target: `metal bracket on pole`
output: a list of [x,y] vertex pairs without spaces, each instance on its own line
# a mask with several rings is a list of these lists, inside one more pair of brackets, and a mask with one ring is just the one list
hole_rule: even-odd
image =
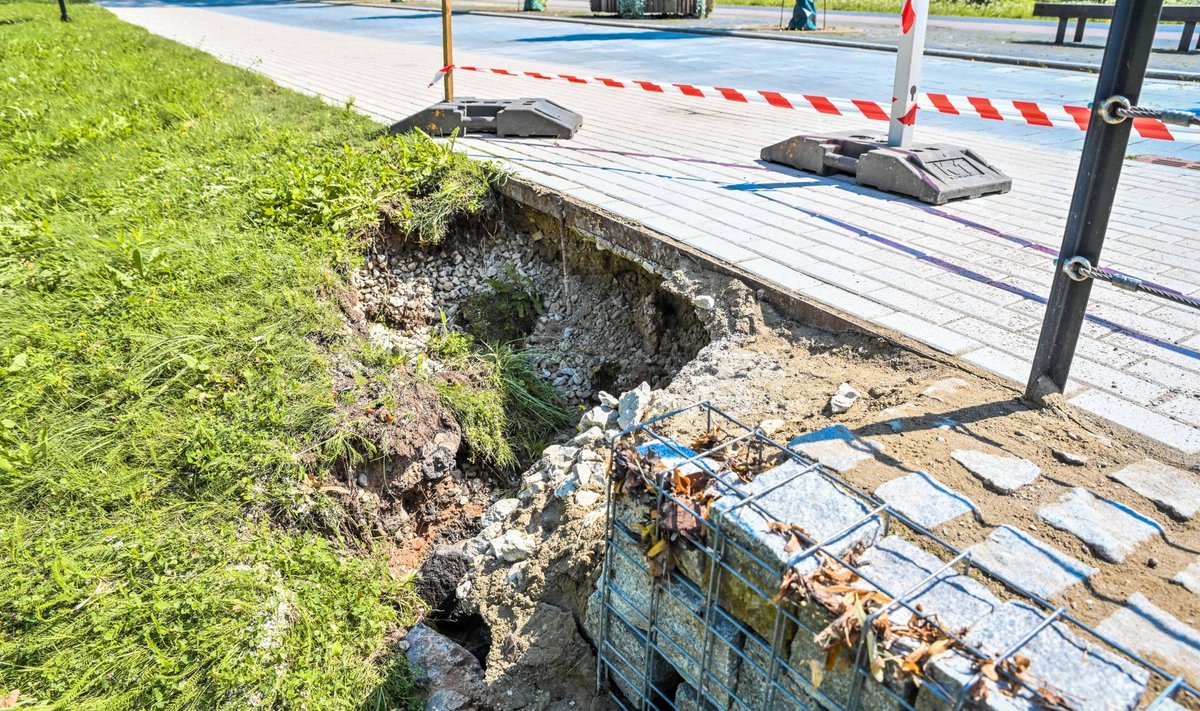
[[455,99],[453,79],[454,70],[451,13],[451,0],[442,0],[443,68],[438,75],[444,85],[444,101],[427,108],[392,125],[388,131],[393,134],[406,133],[417,128],[430,135],[442,136],[484,133],[505,137],[537,137],[570,139],[582,125],[582,116],[544,98],[530,98],[490,100],[470,98]]
[[803,134],[764,148],[761,152],[761,159],[821,175],[839,172],[855,175],[858,184],[915,198],[927,203],[942,204],[953,199],[979,197],[988,194],[1009,192],[1012,180],[971,149],[950,145],[912,145],[912,136],[917,114],[916,96],[922,67],[929,0],[904,0],[888,135],[886,139],[868,134],[845,133],[833,134]]
[[[1116,108],[1136,105],[1144,79],[1163,0],[1117,0],[1098,79],[1093,103],[1095,120],[1089,122],[1059,258],[1064,265],[1082,264],[1098,265],[1125,156],[1132,122],[1119,117]],[[1042,403],[1048,396],[1064,393],[1090,295],[1093,279],[1076,280],[1072,275],[1074,268],[1055,271],[1038,344],[1027,385],[1026,397]]]

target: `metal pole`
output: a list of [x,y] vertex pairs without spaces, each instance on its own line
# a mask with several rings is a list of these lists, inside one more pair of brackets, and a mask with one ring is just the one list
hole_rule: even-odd
[[1140,94],[1163,0],[1117,0],[1097,83],[1092,115],[1086,136],[1066,227],[1039,340],[1026,390],[1026,397],[1039,402],[1051,394],[1064,392],[1089,298],[1092,280],[1074,281],[1060,267],[1071,257],[1084,256],[1092,265],[1098,265],[1114,198],[1126,152],[1132,119],[1104,120],[1102,110],[1111,110],[1114,97],[1123,97],[1135,105]]
[[906,147],[910,145],[916,116],[916,95],[921,73],[928,16],[929,0],[906,0],[901,15],[901,31],[897,53],[897,59],[887,145],[895,147]]
[[60,11],[60,20],[63,22],[69,22],[70,20],[67,10],[66,4],[66,0],[58,0]]
[[[452,39],[451,8],[451,0],[442,0],[442,23],[443,67],[449,67],[453,66]],[[454,102],[453,69],[446,72],[443,78],[444,92],[444,101],[449,102]]]

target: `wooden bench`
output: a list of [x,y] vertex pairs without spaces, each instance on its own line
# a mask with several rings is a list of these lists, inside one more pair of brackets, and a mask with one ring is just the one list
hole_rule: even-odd
[[[1109,4],[1083,3],[1047,3],[1039,2],[1034,5],[1033,15],[1039,17],[1056,17],[1059,21],[1055,43],[1060,44],[1064,43],[1067,26],[1070,19],[1077,19],[1074,36],[1074,43],[1082,42],[1087,20],[1092,19],[1109,19],[1113,17],[1114,6]],[[1200,20],[1200,6],[1167,5],[1163,7],[1160,16],[1160,21],[1182,22],[1184,26],[1178,50],[1187,53],[1197,24]],[[1200,38],[1195,48],[1200,49]]]

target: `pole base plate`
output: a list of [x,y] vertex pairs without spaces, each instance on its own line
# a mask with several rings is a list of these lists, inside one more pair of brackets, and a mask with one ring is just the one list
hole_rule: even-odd
[[989,194],[1006,193],[1011,189],[1011,179],[969,148],[944,145],[920,145],[907,148],[889,147],[885,137],[856,133],[799,135],[763,148],[760,155],[763,160],[819,175],[842,173],[855,175],[858,184],[914,198],[923,202],[939,205],[955,199],[974,198]]
[[582,116],[544,98],[501,99],[497,100],[462,97],[452,102],[440,102],[392,125],[388,131],[393,134],[405,133],[417,128],[432,136],[447,136],[456,132],[460,135],[471,133],[495,134],[500,137],[536,137],[570,139],[582,125]]

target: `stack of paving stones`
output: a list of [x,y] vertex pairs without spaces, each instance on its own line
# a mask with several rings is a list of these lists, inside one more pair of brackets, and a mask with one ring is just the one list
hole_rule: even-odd
[[[723,540],[720,556],[726,565],[715,585],[707,552],[690,546],[674,552],[675,569],[668,577],[651,578],[637,532],[652,523],[651,507],[621,496],[616,502],[607,573],[609,605],[604,606],[603,581],[589,601],[584,628],[598,641],[604,619],[614,654],[602,649],[616,685],[636,707],[643,698],[680,709],[917,709],[927,711],[954,708],[959,696],[976,683],[989,689],[983,699],[966,703],[969,708],[1006,709],[1041,708],[1031,691],[1006,691],[979,676],[975,659],[958,649],[937,657],[926,668],[924,684],[897,673],[891,661],[879,683],[857,668],[849,655],[825,672],[826,653],[813,638],[834,619],[819,604],[772,603],[785,568],[807,575],[820,565],[816,556],[787,547],[787,537],[771,529],[774,521],[797,525],[836,556],[860,549],[858,564],[864,583],[905,600],[887,611],[893,626],[903,626],[918,610],[983,653],[998,658],[1044,621],[1047,611],[1020,600],[1002,600],[974,578],[900,535],[887,535],[884,518],[865,501],[813,468],[791,460],[746,482],[723,478],[726,494],[710,506],[708,544]],[[1057,620],[1047,624],[1021,647],[1020,654],[1030,660],[1029,679],[1068,700],[1071,709],[1133,709],[1153,700],[1151,672],[1112,651],[1083,630]],[[971,564],[1045,599],[1095,576],[1097,569],[1016,527],[1002,525],[969,551]],[[1152,516],[1082,489],[1073,489],[1037,513],[1047,524],[1075,535],[1101,559],[1118,563],[1164,529]],[[1200,634],[1138,593],[1100,625],[1097,631],[1143,657],[1169,658],[1185,669],[1200,669]],[[924,472],[902,473],[874,491],[893,510],[930,530],[977,510],[970,499]],[[1147,459],[1109,474],[1170,517],[1186,521],[1200,511],[1200,477]],[[788,447],[842,474],[883,449],[837,425],[794,439]],[[992,491],[1008,494],[1034,482],[1042,474],[1034,463],[1019,458],[959,449],[952,457]],[[696,454],[674,443],[656,446],[668,469]],[[1200,595],[1199,559],[1173,578],[1183,588]],[[900,637],[889,652],[901,656],[917,648],[915,639]],[[710,606],[704,594],[710,585],[718,591]],[[1180,708],[1168,700],[1157,708]]]

